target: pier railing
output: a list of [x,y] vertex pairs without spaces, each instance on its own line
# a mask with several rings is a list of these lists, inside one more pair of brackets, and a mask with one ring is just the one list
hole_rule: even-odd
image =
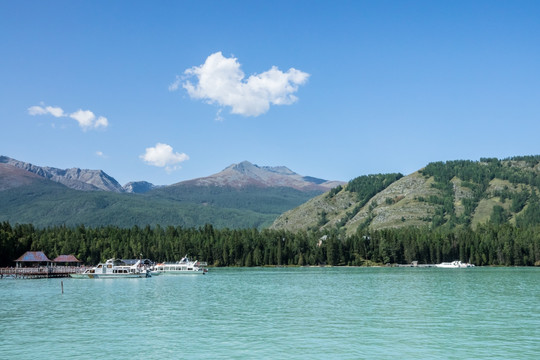
[[14,267],[0,268],[0,278],[8,277],[21,278],[36,278],[59,277],[66,277],[70,274],[78,273],[84,271],[85,267],[75,266],[41,266],[37,267]]

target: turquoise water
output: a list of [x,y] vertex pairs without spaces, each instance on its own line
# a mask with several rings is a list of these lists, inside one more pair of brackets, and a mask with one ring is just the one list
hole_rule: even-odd
[[[413,269],[408,268],[241,268],[237,269],[211,269],[206,276],[161,276],[152,278],[95,280],[74,279],[0,280],[0,359],[68,358],[87,359],[107,358],[146,359],[446,359],[538,359],[540,352],[540,268]],[[60,293],[63,280],[64,294]]]

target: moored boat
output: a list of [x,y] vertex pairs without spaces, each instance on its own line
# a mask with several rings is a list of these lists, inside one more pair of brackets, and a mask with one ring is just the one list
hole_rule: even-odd
[[464,263],[460,261],[456,260],[457,261],[448,262],[444,262],[434,265],[438,268],[466,268],[473,267],[476,265],[468,263]]
[[132,265],[128,265],[120,259],[110,259],[103,263],[99,263],[97,266],[87,269],[83,273],[70,274],[71,277],[76,278],[104,279],[111,278],[135,278],[150,277],[151,275],[150,270],[143,264],[139,261]]
[[203,275],[208,272],[208,269],[204,267],[208,265],[204,262],[200,262],[196,260],[190,260],[186,254],[180,261],[176,262],[171,262],[159,263],[154,266],[151,272],[152,275],[171,275],[194,274],[201,274]]

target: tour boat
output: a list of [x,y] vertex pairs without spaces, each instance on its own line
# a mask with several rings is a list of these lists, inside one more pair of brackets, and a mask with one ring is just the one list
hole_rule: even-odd
[[443,262],[439,264],[434,265],[439,268],[465,268],[474,267],[474,264],[467,263],[463,263],[460,261],[459,261],[455,260],[457,261],[447,262]]
[[200,262],[196,260],[190,260],[187,255],[179,261],[174,263],[169,262],[161,263],[156,264],[151,271],[152,275],[171,275],[194,274],[204,274],[208,272],[208,269],[203,266],[208,265],[204,262]]
[[128,265],[119,259],[110,259],[103,263],[99,263],[97,266],[87,269],[83,273],[70,274],[71,277],[76,278],[104,279],[113,278],[137,278],[150,277],[151,274],[149,269],[139,261],[132,265]]

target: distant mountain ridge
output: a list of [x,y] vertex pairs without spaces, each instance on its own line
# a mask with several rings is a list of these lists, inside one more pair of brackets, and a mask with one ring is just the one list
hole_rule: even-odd
[[284,166],[271,167],[267,166],[259,166],[246,161],[237,164],[233,164],[216,174],[206,177],[194,179],[171,185],[172,186],[186,185],[205,186],[216,186],[237,188],[251,187],[288,187],[302,191],[326,191],[345,182],[339,181],[330,181],[307,176],[302,176],[296,173]]
[[62,184],[71,189],[85,191],[95,191],[99,190],[120,193],[125,191],[121,185],[112,177],[101,170],[85,170],[77,168],[65,169],[61,169],[50,167],[43,167],[20,161],[4,156],[0,156],[0,163],[12,166],[34,174],[46,179]]
[[146,181],[133,181],[122,186],[111,176],[100,170],[92,170],[76,168],[66,169],[39,166],[13,159],[6,156],[0,156],[0,164],[6,164],[26,171],[55,182],[62,184],[71,189],[85,191],[109,191],[117,193],[146,193],[157,188],[184,185],[230,187],[238,189],[251,186],[260,187],[288,187],[302,191],[326,191],[345,182],[339,181],[330,181],[307,176],[302,176],[283,166],[272,167],[268,166],[259,166],[246,161],[236,164],[232,164],[220,172],[209,176],[180,182],[172,185],[158,186]]
[[299,175],[285,167],[260,167],[245,161],[239,164],[233,164],[222,171],[208,177],[185,181],[166,186],[157,186],[145,181],[130,182],[122,187],[116,180],[101,170],[85,170],[74,168],[65,170],[49,167],[42,167],[1,156],[0,161],[0,221],[31,223],[37,226],[68,225],[84,224],[90,226],[115,225],[123,227],[153,225],[177,225],[189,227],[202,226],[209,223],[215,226],[232,228],[267,227],[280,214],[326,191],[334,184],[344,184]]

